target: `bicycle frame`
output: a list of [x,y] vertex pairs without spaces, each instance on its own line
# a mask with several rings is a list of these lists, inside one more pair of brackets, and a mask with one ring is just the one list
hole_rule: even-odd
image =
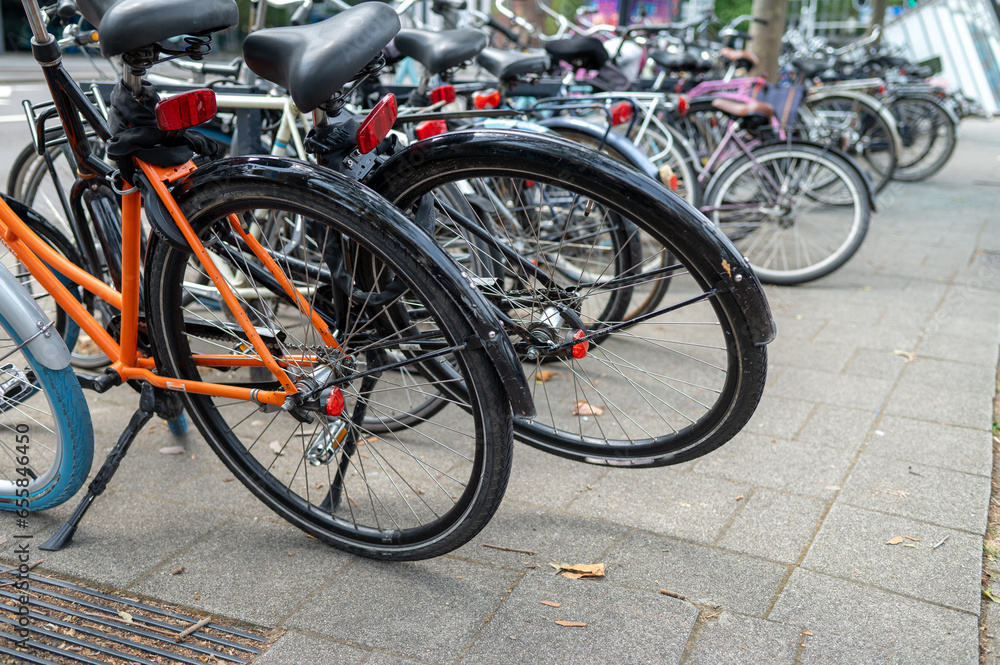
[[[0,201],[0,237],[17,258],[112,362],[111,369],[121,382],[137,379],[162,389],[225,397],[279,406],[298,390],[282,367],[292,363],[309,366],[316,360],[308,357],[284,358],[278,363],[251,322],[225,279],[167,189],[167,183],[189,174],[197,168],[191,163],[171,168],[156,167],[135,159],[135,166],[146,175],[154,190],[185,237],[260,359],[205,355],[194,356],[197,364],[219,366],[266,366],[277,378],[283,390],[269,391],[171,378],[156,374],[154,359],[139,353],[138,344],[141,268],[141,195],[137,189],[123,182],[122,200],[121,289],[117,290],[62,256],[31,230],[5,202]],[[114,179],[118,172],[92,154],[81,115],[103,140],[109,140],[111,131],[76,83],[63,69],[58,47],[48,53],[50,60],[45,63],[46,50],[36,44],[36,52],[73,154],[80,177],[85,180],[102,177]],[[337,343],[326,324],[287,280],[280,268],[259,243],[243,230],[238,219],[231,215],[229,222],[304,315],[311,319],[326,344],[337,349]],[[116,341],[56,277],[53,270],[74,282],[121,312],[120,342]]]

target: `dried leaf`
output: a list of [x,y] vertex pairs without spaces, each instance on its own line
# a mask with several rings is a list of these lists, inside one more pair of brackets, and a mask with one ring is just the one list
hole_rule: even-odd
[[584,575],[576,573],[565,571],[558,574],[569,579],[581,579]]
[[556,608],[561,607],[561,603],[553,601],[543,600],[544,601],[539,601],[539,603],[545,605]]
[[982,591],[982,595],[987,598],[996,603],[1000,603],[1000,597],[994,594],[990,588],[984,587]]
[[920,542],[920,539],[909,536],[903,536],[907,539],[916,542]]
[[573,412],[573,415],[584,416],[598,416],[602,415],[604,411],[604,407],[592,405],[588,402],[584,400],[578,400],[575,405]]
[[903,543],[903,546],[906,547],[917,549],[919,550],[919,546],[915,544],[909,543]]
[[586,577],[603,577],[605,574],[605,563],[589,564],[577,564],[551,563],[550,565],[558,570],[580,575]]
[[803,629],[801,633],[802,635],[809,636],[814,636],[814,634],[804,629]]
[[132,623],[133,619],[132,615],[125,611],[119,610],[117,615],[127,623]]
[[659,592],[660,594],[675,598],[681,600],[685,600],[686,596],[681,593],[672,591],[665,589],[660,589]]
[[185,568],[182,566],[180,566],[172,570],[170,574],[173,575],[178,575],[184,572]]
[[177,455],[186,453],[186,449],[182,446],[167,446],[159,449],[160,454],[171,455]]
[[724,269],[728,276],[731,276],[731,265],[729,264],[727,260],[723,259],[722,264],[722,268]]
[[912,362],[916,359],[915,354],[911,352],[907,352],[896,348],[893,352],[894,354],[899,356],[904,357],[907,363]]
[[541,370],[536,373],[536,382],[545,382],[549,381],[558,376],[562,376],[560,372],[549,370]]
[[587,625],[585,622],[571,621],[562,620],[558,620],[554,622],[558,625],[566,627],[584,627]]
[[885,544],[890,545],[896,545],[902,543],[904,539],[900,536],[896,536],[886,542]]
[[282,455],[282,443],[278,440],[274,440],[268,444],[269,448],[277,455]]

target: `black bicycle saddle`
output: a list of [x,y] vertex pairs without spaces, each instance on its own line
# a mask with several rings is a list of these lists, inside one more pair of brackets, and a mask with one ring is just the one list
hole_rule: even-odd
[[526,53],[507,51],[491,48],[485,48],[477,57],[477,62],[485,69],[501,80],[516,78],[529,74],[546,72],[550,65],[550,59],[544,52]]
[[244,61],[248,68],[263,78],[286,88],[300,111],[309,112],[330,98],[377,56],[399,31],[401,23],[394,9],[380,2],[365,2],[342,12],[327,20],[309,25],[265,29],[249,34],[243,45]]
[[406,29],[399,32],[396,36],[393,43],[401,55],[411,57],[425,67],[430,74],[437,74],[457,66],[466,61],[470,60],[486,47],[488,39],[482,31],[471,29],[457,29],[438,32],[412,29]]
[[111,57],[181,35],[207,34],[237,25],[239,18],[238,7],[234,0],[114,0],[77,0],[78,8],[85,18],[99,30],[101,50],[104,56]]
[[568,38],[551,41],[545,44],[545,50],[556,60],[562,60],[576,67],[591,70],[598,70],[608,61],[609,55],[603,44],[598,38],[591,36],[576,36]]

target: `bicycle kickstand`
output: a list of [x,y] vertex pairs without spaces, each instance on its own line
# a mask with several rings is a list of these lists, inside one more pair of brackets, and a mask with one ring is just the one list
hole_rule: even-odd
[[146,383],[142,385],[139,407],[120,436],[116,444],[108,454],[104,463],[90,484],[87,492],[70,517],[50,539],[39,548],[46,551],[58,551],[69,545],[81,520],[94,500],[103,493],[137,435],[154,414],[156,405],[156,392],[151,384]]

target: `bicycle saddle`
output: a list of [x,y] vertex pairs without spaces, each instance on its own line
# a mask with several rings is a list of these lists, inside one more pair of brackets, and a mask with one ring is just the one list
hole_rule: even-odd
[[598,38],[591,36],[575,36],[569,38],[551,41],[545,45],[545,49],[554,59],[564,61],[575,67],[593,70],[599,69],[609,60],[609,55],[603,44]]
[[672,71],[704,72],[710,70],[714,67],[711,62],[698,57],[687,51],[676,53],[671,53],[658,49],[652,49],[649,54],[650,58],[657,64],[667,70]]
[[724,98],[717,98],[712,100],[712,107],[731,117],[744,119],[744,128],[750,129],[767,124],[775,112],[773,106],[767,102],[759,101],[742,102]]
[[807,78],[813,78],[819,74],[832,66],[831,60],[824,58],[820,59],[812,58],[796,58],[791,60],[791,64],[796,71],[801,73]]
[[265,79],[286,88],[300,111],[309,112],[328,100],[380,53],[400,30],[399,17],[392,8],[380,2],[365,2],[318,23],[307,25],[264,29],[250,34],[243,44],[244,62],[249,69]]
[[488,41],[486,36],[482,31],[471,29],[458,29],[436,32],[412,29],[405,29],[398,33],[393,42],[400,55],[410,57],[423,65],[430,74],[437,74],[457,66],[466,61],[471,59],[484,49]]
[[549,69],[550,61],[548,55],[544,53],[522,53],[490,48],[485,48],[477,57],[477,63],[501,80],[511,79],[534,73],[541,73]]
[[174,37],[189,34],[205,34],[225,29],[237,25],[239,20],[238,8],[235,0],[170,0],[166,2],[159,0],[77,0],[77,6],[83,16],[99,30],[101,50],[104,56],[112,57]]
[[720,57],[731,62],[738,62],[743,61],[751,66],[755,66],[759,64],[759,58],[753,53],[747,50],[738,50],[724,46],[719,53]]

